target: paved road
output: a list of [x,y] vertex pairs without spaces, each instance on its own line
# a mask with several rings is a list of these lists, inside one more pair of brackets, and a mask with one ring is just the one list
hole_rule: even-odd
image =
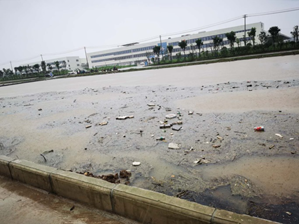
[[[102,211],[87,207],[71,201],[28,186],[8,179],[0,176],[0,223],[11,224],[64,224],[68,223],[77,224],[90,224],[95,223],[108,224],[136,224],[138,223],[119,216]],[[70,209],[74,206],[73,210]]]

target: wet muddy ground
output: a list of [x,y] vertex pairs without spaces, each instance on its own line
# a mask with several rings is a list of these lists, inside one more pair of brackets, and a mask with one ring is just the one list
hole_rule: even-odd
[[[0,98],[0,153],[15,158],[20,158],[74,172],[90,172],[96,175],[113,174],[122,170],[130,170],[132,174],[128,185],[149,189],[203,204],[240,213],[248,214],[286,223],[299,222],[299,180],[298,176],[299,164],[299,78],[272,80],[251,80],[250,75],[246,81],[226,82],[185,87],[172,85],[108,86],[61,92],[48,92],[12,97]],[[263,125],[265,132],[255,132],[254,127]],[[168,149],[169,143],[177,143],[179,149]],[[124,120],[116,120],[117,116],[135,116]],[[175,114],[176,118],[170,119],[164,118],[169,114]],[[175,123],[172,127],[161,129],[161,125],[168,125]],[[141,162],[139,166],[132,166],[133,161]]]

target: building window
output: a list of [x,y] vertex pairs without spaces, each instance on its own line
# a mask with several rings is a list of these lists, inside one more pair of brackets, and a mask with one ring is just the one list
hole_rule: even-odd
[[78,63],[77,66],[80,66]]
[[66,61],[69,62],[69,60]]

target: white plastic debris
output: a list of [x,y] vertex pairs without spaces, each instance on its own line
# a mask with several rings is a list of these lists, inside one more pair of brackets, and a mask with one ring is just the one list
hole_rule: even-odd
[[165,116],[167,119],[171,119],[176,118],[177,115],[175,114],[169,114]]
[[134,161],[132,164],[134,166],[138,166],[142,163],[140,162]]
[[281,138],[283,138],[283,136],[277,133],[275,135]]
[[180,148],[179,144],[173,143],[169,143],[168,148],[171,149],[180,149]]

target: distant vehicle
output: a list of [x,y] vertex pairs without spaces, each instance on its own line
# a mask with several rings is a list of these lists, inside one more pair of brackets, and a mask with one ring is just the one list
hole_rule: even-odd
[[71,70],[67,73],[70,74],[77,74],[75,71]]

